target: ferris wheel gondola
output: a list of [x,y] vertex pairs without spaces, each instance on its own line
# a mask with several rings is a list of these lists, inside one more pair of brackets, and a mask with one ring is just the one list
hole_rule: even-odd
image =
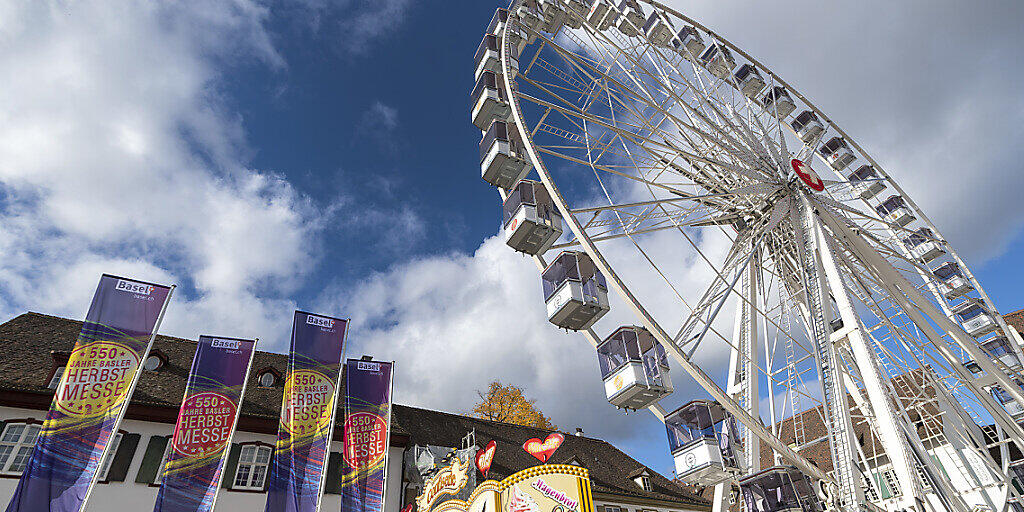
[[[969,511],[977,506],[1004,505],[1012,493],[1005,462],[992,458],[991,448],[1024,447],[1024,429],[1015,408],[1024,403],[1021,341],[1007,325],[956,251],[887,170],[813,103],[762,63],[695,20],[653,0],[514,0],[496,38],[501,69],[488,68],[505,95],[475,93],[473,103],[506,101],[510,109],[474,110],[474,122],[482,131],[481,174],[498,188],[505,204],[506,238],[514,249],[533,255],[541,271],[549,321],[559,327],[581,331],[601,354],[613,352],[601,339],[594,330],[610,309],[608,294],[615,293],[647,334],[740,426],[732,472],[715,481],[718,500],[729,483],[757,492],[788,492],[805,484],[830,489],[816,504],[838,509]],[[529,245],[513,234],[519,229],[542,229],[540,224],[508,227],[509,218],[525,206],[521,187],[546,191],[565,235]],[[601,363],[609,402],[627,409],[645,405],[667,424],[675,419],[660,407],[661,395],[626,404],[607,388],[613,365]],[[861,475],[885,470],[904,491],[898,496],[869,494]],[[716,345],[731,352],[730,369],[702,368],[693,356]],[[704,293],[692,294],[693,266],[709,268]],[[803,422],[815,417],[827,431],[823,439],[807,439]],[[760,446],[767,446],[782,468],[761,473]],[[723,310],[736,311],[731,335],[723,335]],[[826,460],[808,460],[825,443]],[[523,181],[534,170],[539,179]]]

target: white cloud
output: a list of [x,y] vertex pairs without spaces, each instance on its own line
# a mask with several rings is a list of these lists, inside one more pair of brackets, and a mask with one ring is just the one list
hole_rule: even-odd
[[307,24],[320,35],[325,35],[333,39],[340,50],[349,55],[362,55],[367,53],[373,43],[396,32],[404,20],[410,4],[409,0],[291,0],[280,3],[280,7],[300,7],[301,23]]
[[81,317],[100,273],[112,272],[160,282],[183,284],[172,303],[164,332],[193,337],[195,329],[287,339],[279,314],[294,305],[286,296],[295,289],[318,248],[307,241],[321,220],[310,202],[276,174],[247,168],[243,156],[246,151],[239,119],[222,107],[217,91],[217,63],[223,59],[256,59],[274,67],[283,65],[262,27],[266,11],[256,3],[243,0],[195,2],[173,8],[137,2],[32,2],[7,7],[0,29],[0,65],[4,71],[5,94],[0,99],[0,228],[0,309],[7,317],[29,309]]

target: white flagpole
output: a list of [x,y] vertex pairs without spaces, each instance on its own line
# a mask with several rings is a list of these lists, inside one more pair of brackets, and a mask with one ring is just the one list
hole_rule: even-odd
[[388,483],[387,477],[390,460],[390,437],[392,426],[392,413],[394,400],[393,398],[395,361],[391,361],[389,381],[390,388],[388,398],[388,410],[387,429],[385,443],[384,472],[383,471],[382,504],[381,511],[386,512],[386,499]]
[[[123,403],[116,420],[112,427],[110,437],[105,445],[98,462],[96,470],[93,474],[85,495],[78,512],[84,511],[91,496],[98,479],[100,470],[110,448],[111,441],[116,434],[129,406],[137,384],[143,372],[145,363],[148,358],[169,303],[176,286],[172,284],[159,313],[148,343],[128,389]],[[143,282],[128,278],[118,278],[124,280],[142,283]],[[68,373],[65,368],[61,383]],[[57,393],[61,389],[61,385],[57,386]],[[150,283],[143,283],[154,286]]]
[[338,375],[336,381],[334,403],[331,413],[331,417],[328,430],[324,465],[322,471],[317,497],[315,512],[319,512],[321,508],[323,495],[326,483],[327,473],[329,462],[337,412],[337,408],[340,392],[342,388],[342,378],[346,361],[345,356],[347,348],[347,337],[350,325],[350,319],[345,319],[345,331],[342,340],[342,350]]
[[[231,432],[221,456],[221,463],[223,464],[231,448],[231,444],[238,425],[238,421],[243,406],[245,393],[259,338],[253,339],[253,347],[250,354],[250,358],[244,377],[237,407],[235,420],[232,426]],[[215,505],[224,476],[225,469],[222,465],[214,488],[214,495],[212,500],[210,509],[214,510]]]

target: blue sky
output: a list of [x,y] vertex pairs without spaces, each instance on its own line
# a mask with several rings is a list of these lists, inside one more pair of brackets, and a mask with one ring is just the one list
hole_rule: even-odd
[[[624,416],[604,403],[594,357],[584,340],[546,324],[536,268],[495,239],[500,216],[497,193],[478,178],[477,131],[468,121],[473,54],[497,3],[483,0],[296,0],[290,1],[212,0],[188,2],[0,2],[0,115],[0,315],[5,319],[29,310],[81,318],[100,272],[109,272],[180,285],[163,332],[193,338],[201,333],[261,337],[264,348],[280,350],[286,345],[292,308],[353,317],[352,351],[399,361],[398,400],[458,412],[470,409],[477,390],[493,377],[519,384],[567,431],[577,426],[617,444],[664,474],[671,471],[663,431],[648,414]],[[788,0],[752,7],[745,1],[672,2],[766,62],[834,117],[901,181],[971,264],[1002,312],[1024,308],[1020,190],[1024,187],[1024,100],[1019,93],[1023,8],[1012,2],[993,2],[967,8],[961,3],[910,1],[894,6],[880,0],[840,6]],[[690,381],[676,373],[679,401],[698,394]]]

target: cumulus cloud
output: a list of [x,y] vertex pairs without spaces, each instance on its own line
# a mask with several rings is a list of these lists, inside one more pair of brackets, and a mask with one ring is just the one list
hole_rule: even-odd
[[350,56],[358,56],[365,55],[375,42],[385,38],[399,30],[404,20],[410,4],[409,0],[290,0],[281,3],[278,7],[287,9],[294,8],[300,13],[299,22],[334,40],[337,49]]
[[288,339],[275,317],[294,304],[288,297],[303,276],[302,269],[318,248],[305,242],[321,221],[313,205],[278,174],[245,167],[246,149],[239,119],[224,108],[217,92],[218,65],[225,59],[252,59],[274,66],[283,65],[261,26],[267,12],[256,3],[234,0],[219,2],[198,2],[172,9],[156,4],[129,2],[31,2],[8,7],[0,28],[0,65],[4,70],[5,94],[0,102],[0,213],[0,310],[8,317],[30,308],[80,318],[100,272],[113,272],[159,282],[181,284],[171,308],[165,332],[194,337],[196,329]]

